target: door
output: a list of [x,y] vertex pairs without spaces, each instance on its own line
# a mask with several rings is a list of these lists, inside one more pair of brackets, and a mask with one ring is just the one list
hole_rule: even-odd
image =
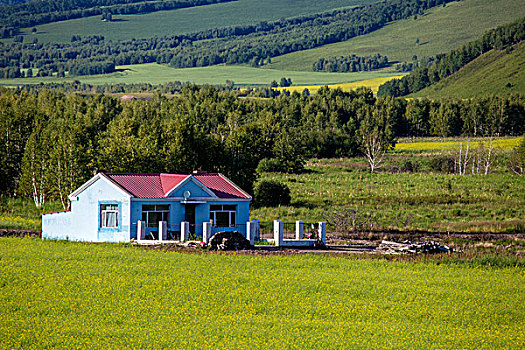
[[196,219],[195,212],[195,204],[185,204],[185,219],[189,224],[190,234],[191,236],[195,236],[195,217]]

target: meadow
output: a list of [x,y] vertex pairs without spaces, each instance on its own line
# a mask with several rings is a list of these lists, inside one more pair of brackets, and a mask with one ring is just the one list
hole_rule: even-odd
[[[447,4],[447,7],[434,7],[416,19],[399,20],[369,34],[353,38],[347,41],[328,45],[272,58],[272,64],[268,66],[273,69],[292,70],[311,70],[313,62],[322,57],[345,56],[352,54],[360,56],[367,56],[379,53],[387,57],[391,61],[411,61],[414,55],[420,58],[434,56],[441,53],[445,53],[462,45],[478,38],[487,30],[508,23],[525,15],[525,6],[522,0],[465,0]],[[392,68],[386,68],[385,71],[392,71]],[[419,38],[419,44],[415,43]]]
[[100,16],[96,16],[58,22],[37,26],[38,34],[31,34],[31,28],[22,29],[21,34],[32,41],[35,36],[41,43],[50,42],[70,42],[72,35],[103,35],[106,40],[127,40],[135,38],[147,38],[157,36],[168,36],[200,31],[216,28],[254,24],[264,21],[269,21],[327,11],[333,9],[377,2],[377,0],[326,0],[322,1],[304,0],[239,0],[231,2],[143,14],[125,15],[115,15],[112,22],[102,22]]
[[129,245],[59,242],[25,238],[0,238],[0,305],[0,347],[12,349],[56,348],[60,349],[85,348],[268,349],[308,348],[313,349],[417,349],[428,348],[451,349],[516,349],[525,347],[523,321],[525,315],[524,272],[522,267],[473,266],[457,263],[438,264],[431,261],[414,262],[312,255],[253,256],[149,251]]
[[[371,174],[364,158],[349,158],[309,160],[304,174],[265,173],[260,178],[280,181],[288,185],[291,191],[292,201],[289,206],[255,208],[251,210],[252,218],[268,221],[278,219],[289,222],[301,219],[307,222],[327,221],[329,232],[350,232],[364,234],[371,232],[405,232],[418,231],[439,232],[516,233],[525,231],[525,179],[510,172],[506,167],[509,152],[519,143],[520,138],[502,138],[492,140],[496,155],[489,175],[473,174],[462,175],[442,173],[433,167],[434,162],[444,157],[453,158],[461,142],[467,141],[457,138],[418,138],[414,139],[400,139],[394,150],[386,158],[378,172]],[[483,139],[475,138],[470,140],[471,151],[475,149]]]
[[[79,76],[63,78],[50,77],[38,78],[8,79],[1,79],[0,84],[10,86],[24,84],[54,83],[78,81],[94,85],[102,85],[106,83],[145,83],[158,84],[175,81],[190,82],[201,84],[224,85],[227,79],[233,81],[236,85],[255,86],[269,86],[273,80],[279,82],[282,77],[291,78],[293,83],[299,85],[327,85],[353,82],[353,86],[360,85],[359,81],[379,78],[381,82],[398,75],[394,73],[368,72],[344,73],[304,72],[254,68],[246,66],[234,65],[220,65],[204,67],[178,69],[154,63],[149,64],[117,66],[118,72],[110,74],[87,76]],[[378,82],[376,81],[371,85],[378,86]]]

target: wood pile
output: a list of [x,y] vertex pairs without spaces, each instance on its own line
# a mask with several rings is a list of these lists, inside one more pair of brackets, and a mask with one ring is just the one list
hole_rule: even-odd
[[408,242],[410,241],[399,242],[387,241],[383,240],[379,246],[376,249],[377,252],[383,254],[401,254],[434,253],[445,253],[452,252],[455,250],[445,245],[441,245],[433,241],[417,242]]

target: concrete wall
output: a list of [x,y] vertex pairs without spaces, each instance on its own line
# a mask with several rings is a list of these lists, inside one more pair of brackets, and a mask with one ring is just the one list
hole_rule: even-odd
[[[59,213],[44,214],[42,220],[42,237],[48,239],[63,239],[83,241],[102,242],[125,242],[130,240],[130,200],[125,194],[107,181],[99,179],[77,196],[77,200],[71,201],[71,211]],[[100,204],[117,204],[119,209],[117,228],[100,228]]]

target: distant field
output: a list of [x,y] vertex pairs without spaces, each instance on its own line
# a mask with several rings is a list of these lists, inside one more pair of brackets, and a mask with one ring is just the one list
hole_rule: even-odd
[[[392,79],[402,77],[401,76],[396,76],[377,78],[370,79],[347,83],[336,84],[328,85],[328,87],[333,89],[340,88],[344,91],[354,90],[360,87],[366,87],[372,89],[373,93],[377,93],[378,87],[385,82]],[[276,90],[283,91],[288,91],[292,92],[296,91],[300,93],[306,89],[311,93],[317,92],[323,85],[299,85],[301,86],[280,87]]]
[[68,78],[61,78],[49,77],[43,78],[9,79],[0,80],[0,85],[34,84],[42,82],[58,82],[78,80],[82,82],[97,85],[108,83],[139,83],[144,82],[155,84],[173,81],[192,82],[199,84],[225,84],[226,80],[232,80],[238,85],[260,86],[268,85],[274,80],[279,81],[283,77],[291,78],[294,85],[312,85],[345,83],[371,79],[391,77],[393,73],[371,72],[347,73],[304,72],[294,71],[286,71],[254,68],[246,66],[231,66],[223,65],[193,68],[177,69],[164,65],[152,63],[139,65],[118,66],[119,72],[105,75],[91,76],[80,76]]
[[[466,145],[467,139],[449,138],[435,140],[426,138],[422,140],[420,137],[413,140],[402,139],[396,144],[395,149],[397,151],[419,151],[423,152],[432,151],[439,151],[455,149],[459,147],[460,143]],[[516,137],[512,138],[499,138],[492,141],[493,147],[504,150],[510,150],[518,146],[522,138],[520,137]],[[488,144],[489,140],[481,138],[470,138],[470,147],[477,147],[482,141]]]
[[497,95],[515,93],[525,93],[525,41],[514,46],[514,50],[508,54],[503,51],[493,50],[471,62],[454,74],[441,81],[436,84],[411,95],[411,97],[419,97],[440,98],[452,96],[459,98],[467,98],[492,94]]
[[392,261],[318,255],[252,256],[151,251],[122,244],[88,244],[15,238],[0,238],[0,285],[2,289],[0,296],[0,348],[5,349],[81,349],[92,348],[115,349],[453,349],[522,349],[525,345],[523,327],[525,295],[523,291],[525,276],[523,267],[470,266],[466,264]]
[[[36,37],[41,43],[48,42],[69,42],[72,35],[102,35],[108,40],[122,40],[180,34],[222,27],[251,24],[283,18],[321,12],[337,8],[377,2],[377,0],[325,0],[321,1],[311,0],[240,0],[232,2],[136,15],[114,15],[114,22],[102,22],[98,16],[58,22],[37,26],[38,30]],[[36,36],[31,34],[31,28],[27,28],[21,31],[28,38],[25,40],[31,40]]]
[[[421,57],[445,53],[479,37],[487,30],[525,16],[525,0],[465,0],[459,2],[451,3],[444,7],[436,7],[431,9],[423,16],[419,16],[417,20],[411,19],[397,21],[383,28],[366,35],[354,38],[348,41],[324,46],[309,50],[297,52],[273,58],[269,68],[287,70],[311,70],[313,62],[322,57],[338,56],[354,54],[364,56],[379,53],[386,56],[392,61],[410,61],[414,55]],[[418,37],[420,44],[416,45]]]

